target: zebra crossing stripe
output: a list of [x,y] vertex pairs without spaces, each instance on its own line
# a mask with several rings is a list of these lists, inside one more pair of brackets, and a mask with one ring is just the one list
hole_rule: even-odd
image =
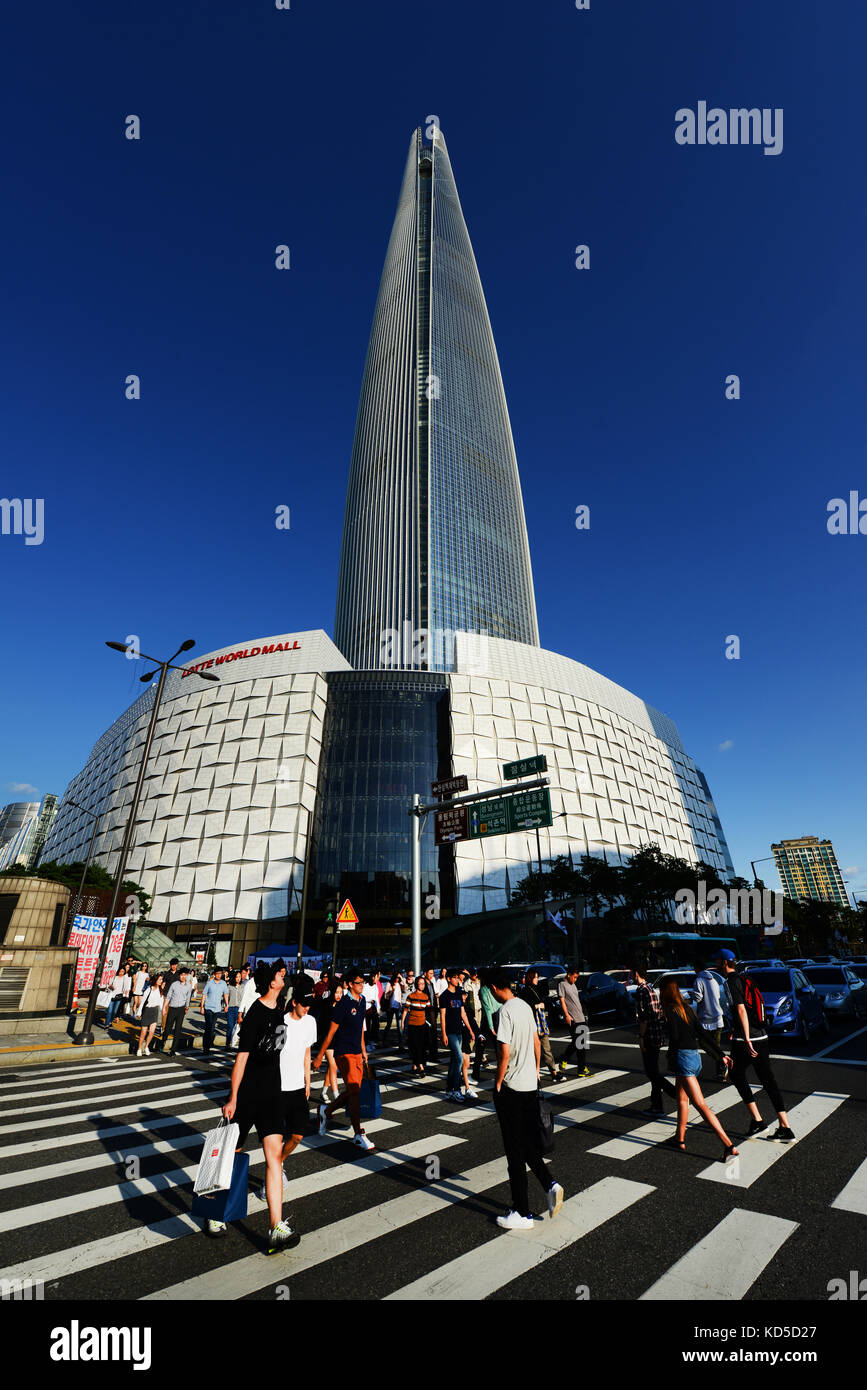
[[867,1214],[867,1159],[859,1167],[846,1185],[830,1205],[834,1208],[863,1214]]
[[[153,1077],[158,1076],[161,1081],[172,1074],[177,1075],[177,1067],[161,1066],[147,1071],[143,1076],[140,1072],[135,1078],[132,1074],[119,1078],[116,1073],[111,1079],[70,1086],[65,1084],[65,1078],[57,1084],[54,1091],[37,1093],[35,1098],[41,1100],[46,1096],[54,1094],[66,1096],[100,1092],[119,1088],[124,1085],[129,1086],[150,1082]],[[21,1106],[9,1109],[4,1096],[4,1114],[9,1115],[36,1113],[58,1107],[57,1102],[39,1106]],[[26,1092],[21,1096],[10,1096],[9,1100],[14,1102],[29,1098],[34,1093]],[[79,1101],[71,1101],[70,1105],[74,1106]]]
[[[591,1153],[622,1161],[629,1160],[649,1147],[653,1147],[671,1137],[677,1118],[675,1111],[665,1117],[653,1120],[624,1135],[614,1138],[588,1150]],[[741,1098],[733,1088],[726,1088],[704,1099],[713,1113],[718,1114],[739,1102]],[[691,1109],[691,1117],[688,1122],[688,1129],[706,1123]],[[754,1087],[754,1092],[762,1088]]]
[[[45,1284],[81,1273],[91,1268],[136,1255],[191,1234],[201,1234],[202,1222],[188,1214],[182,1214],[165,1220],[30,1259],[4,1272],[4,1278],[41,1280]],[[361,1160],[311,1174],[303,1179],[294,1180],[284,1192],[284,1203],[291,1198],[297,1200],[301,1194],[300,1188],[294,1188],[294,1183],[306,1183],[308,1189],[303,1195],[364,1177],[418,1158],[425,1158],[435,1144],[437,1152],[465,1141],[453,1135],[435,1135],[386,1153],[366,1156]],[[250,1193],[249,1206],[250,1211],[265,1209],[265,1205]]]
[[[567,1094],[592,1087],[609,1080],[618,1078],[628,1074],[618,1070],[606,1070],[587,1078],[576,1079],[550,1088],[549,1094],[553,1097]],[[477,1104],[473,1103],[468,1104],[466,1109],[460,1109],[443,1117],[450,1123],[463,1124],[496,1112],[492,1101]],[[578,1110],[562,1113],[577,1116]],[[555,1115],[555,1123],[562,1117]],[[643,1094],[644,1088],[639,1088],[639,1094]],[[633,1092],[627,1092],[626,1095],[633,1097]],[[586,1102],[590,1106],[596,1102]]]
[[[188,1167],[176,1167],[147,1178],[142,1177],[106,1187],[10,1210],[0,1213],[0,1234],[15,1229],[78,1215],[82,1212],[133,1200],[139,1197],[188,1185],[194,1181],[198,1167],[198,1163]],[[397,1122],[381,1119],[367,1123],[366,1131],[371,1134],[383,1129],[396,1127]],[[347,1136],[331,1134],[325,1138],[311,1137],[309,1147],[323,1147]],[[264,1161],[263,1149],[259,1148],[250,1153],[250,1167]]]
[[[120,1086],[117,1080],[89,1086],[63,1088],[64,1095],[79,1092],[86,1093],[66,1102],[54,1100],[48,1103],[31,1106],[4,1107],[3,1116],[27,1116],[84,1107],[90,1104],[100,1105],[105,1098],[95,1093],[109,1089],[121,1096],[127,1092],[146,1097],[154,1093],[147,1088],[153,1085],[158,1089],[164,1086],[173,1073],[177,1077],[177,1068],[166,1068],[167,1075],[160,1069],[159,1080],[156,1072],[124,1078]],[[219,1080],[206,1073],[205,1085]],[[189,1077],[185,1084],[190,1085]],[[6,1130],[5,1124],[0,1133]]]
[[69,1077],[79,1078],[85,1076],[105,1077],[112,1069],[110,1062],[114,1062],[114,1072],[122,1059],[116,1058],[100,1063],[90,1063],[75,1067],[64,1064],[61,1069],[55,1063],[51,1072],[41,1073],[32,1077],[28,1073],[26,1080],[18,1079],[14,1081],[0,1081],[0,1088],[4,1093],[9,1090],[25,1088],[29,1089],[35,1086],[54,1086],[59,1090],[64,1088],[58,1085],[61,1080],[65,1082]]
[[432,1104],[437,1102],[439,1097],[426,1094],[425,1095],[413,1096],[397,1101],[391,1101],[387,1102],[390,1110],[404,1110]]
[[358,1248],[404,1226],[463,1202],[466,1198],[507,1182],[504,1159],[500,1157],[463,1174],[424,1184],[414,1191],[316,1230],[295,1249],[265,1259],[258,1253],[161,1289],[146,1296],[144,1301],[186,1301],[235,1300]]
[[[78,1132],[60,1135],[52,1135],[50,1141],[41,1139],[0,1147],[0,1161],[35,1153],[44,1153],[49,1142],[53,1151],[118,1138],[132,1142],[137,1134],[148,1134],[152,1131],[204,1119],[212,1124],[218,1120],[219,1108],[216,1101],[207,1108],[190,1113],[161,1116],[142,1122],[131,1122],[127,1124],[83,1133]],[[175,1107],[192,1103],[201,1097],[195,1096],[186,1101],[172,1101]]]
[[751,1141],[738,1141],[739,1157],[726,1163],[715,1163],[697,1175],[702,1179],[725,1183],[733,1187],[748,1188],[783,1156],[787,1149],[792,1148],[832,1114],[849,1097],[842,1094],[814,1092],[789,1112],[790,1125],[797,1139],[785,1145],[760,1136]]
[[726,1301],[742,1299],[791,1234],[797,1229],[798,1223],[752,1211],[735,1208],[642,1295],[640,1300],[663,1301]]
[[[161,1086],[158,1092],[137,1093],[137,1098],[113,1107],[102,1107],[97,1100],[97,1108],[82,1111],[77,1115],[52,1116],[41,1120],[29,1120],[10,1125],[0,1125],[0,1139],[16,1133],[30,1133],[38,1130],[49,1129],[65,1123],[101,1121],[105,1119],[138,1112],[152,1105],[163,1106],[167,1097],[178,1091],[189,1091],[190,1082],[186,1081],[169,1086]],[[193,1103],[207,1097],[218,1087],[221,1094],[225,1094],[225,1080],[220,1077],[199,1084],[185,1099],[172,1097],[171,1104],[177,1106]],[[91,1138],[99,1138],[99,1132],[95,1131]]]
[[656,1189],[650,1185],[608,1176],[564,1203],[555,1221],[535,1222],[533,1230],[504,1233],[447,1263],[389,1295],[387,1300],[445,1300],[480,1301],[569,1247]]
[[584,1101],[580,1107],[554,1115],[554,1126],[572,1127],[586,1123],[598,1116],[613,1113],[630,1107],[647,1095],[647,1085],[646,1081],[641,1085],[610,1096]]

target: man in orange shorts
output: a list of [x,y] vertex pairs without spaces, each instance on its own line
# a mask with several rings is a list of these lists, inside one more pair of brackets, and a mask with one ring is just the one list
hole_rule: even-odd
[[331,1025],[312,1064],[314,1070],[318,1070],[328,1049],[333,1048],[336,1063],[345,1084],[345,1090],[329,1104],[322,1103],[319,1107],[319,1132],[322,1137],[326,1134],[329,1119],[335,1110],[346,1107],[354,1132],[354,1145],[367,1152],[375,1148],[360,1125],[360,1084],[368,1061],[364,1034],[365,1024],[366,1001],[363,996],[364,976],[360,970],[353,969],[348,972],[348,990],[333,1008]]

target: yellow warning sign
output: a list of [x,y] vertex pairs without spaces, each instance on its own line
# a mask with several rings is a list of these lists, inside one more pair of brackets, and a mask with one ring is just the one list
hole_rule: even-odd
[[359,920],[357,915],[349,899],[344,901],[336,919],[338,924],[357,924]]

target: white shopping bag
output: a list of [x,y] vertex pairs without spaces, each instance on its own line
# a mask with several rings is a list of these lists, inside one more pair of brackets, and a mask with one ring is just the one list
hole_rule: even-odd
[[227,1122],[224,1118],[218,1127],[207,1134],[194,1184],[194,1193],[205,1194],[228,1190],[231,1185],[235,1152],[239,1137],[239,1128],[237,1124]]
[[240,1025],[236,1024],[229,1044],[234,1047],[237,1046],[240,1038]]
[[111,991],[107,989],[103,990],[100,990],[97,996],[96,1006],[102,1008],[107,1008],[113,996]]

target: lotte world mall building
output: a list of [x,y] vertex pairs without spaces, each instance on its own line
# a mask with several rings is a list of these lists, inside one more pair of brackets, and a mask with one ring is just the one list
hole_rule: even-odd
[[[373,320],[360,396],[346,504],[333,641],[322,630],[245,636],[197,660],[221,677],[216,685],[170,671],[154,737],[127,874],[153,897],[149,921],[182,944],[216,934],[220,960],[239,963],[253,948],[297,937],[299,899],[308,867],[308,940],[338,899],[350,898],[360,919],[358,954],[406,953],[410,918],[411,798],[428,799],[432,780],[465,774],[471,792],[502,785],[503,762],[546,754],[554,824],[540,831],[542,858],[589,853],[617,862],[649,842],[690,861],[705,860],[727,877],[734,869],[705,778],[685,751],[674,723],[635,695],[572,659],[541,649],[521,489],[504,388],[482,288],[442,133],[427,145],[418,129],[411,141]],[[535,830],[435,847],[430,817],[421,845],[422,903],[438,898],[441,921],[504,909],[516,884],[537,861]],[[94,857],[111,871],[116,864],[154,693],[151,687],[100,737],[66,794],[101,819]],[[43,854],[43,860],[84,860],[93,821],[64,801]]]

